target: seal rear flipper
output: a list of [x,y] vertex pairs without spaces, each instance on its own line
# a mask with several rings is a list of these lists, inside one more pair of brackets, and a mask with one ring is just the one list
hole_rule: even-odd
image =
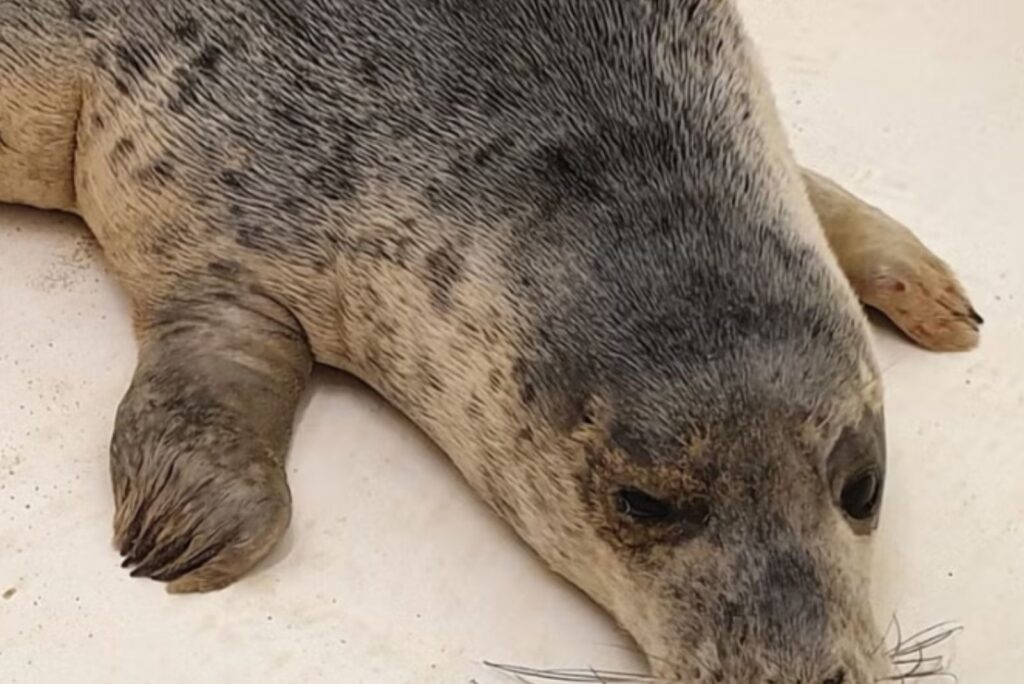
[[230,285],[204,284],[162,300],[136,316],[141,345],[139,361],[131,386],[119,407],[111,449],[111,470],[115,499],[115,542],[132,574],[169,582],[171,592],[209,591],[231,584],[267,555],[286,530],[290,517],[290,497],[284,467],[294,416],[313,361],[303,331],[286,310],[264,296],[233,290]]
[[957,351],[971,349],[978,344],[980,327],[983,322],[951,268],[927,248],[910,230],[881,211],[860,200],[828,179],[805,169],[803,175],[812,204],[821,222],[827,239],[853,289],[864,304],[880,311],[917,344],[935,351]]

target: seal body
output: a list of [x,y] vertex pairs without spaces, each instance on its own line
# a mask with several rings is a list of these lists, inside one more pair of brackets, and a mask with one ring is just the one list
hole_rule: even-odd
[[941,349],[972,346],[980,323],[950,272],[900,225],[795,163],[732,4],[723,0],[636,1],[288,0],[36,0],[0,0],[0,200],[78,212],[88,223],[134,303],[140,350],[138,371],[119,411],[112,447],[116,543],[136,574],[170,582],[174,591],[209,590],[232,582],[264,556],[287,526],[290,502],[283,466],[294,411],[313,360],[358,374],[416,422],[449,454],[470,483],[549,564],[603,604],[638,641],[663,681],[712,682],[792,681],[857,684],[889,674],[868,605],[866,563],[885,476],[881,388],[858,298],[882,308],[918,342]]

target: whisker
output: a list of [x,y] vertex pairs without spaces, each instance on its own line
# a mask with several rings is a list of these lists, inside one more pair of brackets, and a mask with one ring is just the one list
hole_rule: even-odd
[[541,669],[483,661],[486,667],[515,676],[518,679],[529,684],[531,679],[535,680],[569,682],[588,682],[592,684],[634,684],[654,681],[653,677],[649,675],[611,670],[600,670],[593,668],[579,668]]
[[901,624],[897,615],[894,612],[893,617],[893,621],[895,626],[896,634],[896,645],[890,653],[890,657],[893,652],[897,651],[902,647],[904,643]]
[[955,674],[947,672],[924,672],[922,673],[907,675],[895,675],[876,680],[882,682],[893,682],[898,681],[903,682],[907,679],[940,678],[946,678],[951,679],[954,683],[960,681]]
[[903,677],[910,677],[921,676],[923,673],[941,671],[942,669],[942,661],[940,657],[937,671],[934,665],[930,671],[923,670],[922,668],[926,661],[924,654],[920,652],[916,661],[904,661],[913,664],[913,666],[909,671],[905,671],[902,673]]
[[[935,624],[912,635],[905,640],[900,640],[897,644],[888,654],[892,657],[896,657],[934,646],[948,639],[964,629],[959,625],[950,621]],[[931,636],[925,636],[937,632]]]
[[898,625],[896,614],[893,613],[890,621],[884,632],[877,643],[870,652],[873,657],[885,644],[894,625]]
[[935,646],[949,639],[956,634],[963,630],[960,626],[956,626],[936,635],[909,645],[908,648],[912,647],[914,651],[924,650]]
[[930,656],[932,657],[925,658],[897,660],[891,661],[898,666],[905,666],[915,664],[920,665],[925,664],[929,664],[933,665],[938,664],[940,667],[944,659],[940,656]]
[[957,683],[958,678],[952,673],[946,671],[947,664],[944,656],[940,654],[929,655],[925,652],[948,640],[963,629],[960,625],[949,621],[941,622],[904,637],[898,618],[895,614],[890,627],[886,632],[887,636],[895,625],[896,635],[896,644],[886,652],[896,672],[879,680],[881,682],[898,682],[906,684],[907,680],[917,680],[931,678],[947,678]]

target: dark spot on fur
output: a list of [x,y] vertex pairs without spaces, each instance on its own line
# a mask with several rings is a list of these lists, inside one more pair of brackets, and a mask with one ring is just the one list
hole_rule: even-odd
[[507,148],[508,144],[505,139],[499,138],[482,146],[475,151],[472,156],[472,163],[478,167],[486,165]]
[[208,73],[212,73],[216,71],[222,57],[223,53],[221,49],[214,45],[207,45],[193,62],[194,66],[203,71]]
[[598,162],[594,159],[597,155],[589,149],[589,144],[572,141],[544,146],[539,153],[539,161],[541,165],[541,174],[549,189],[558,197],[563,197],[586,201],[600,200],[602,193],[599,181],[601,172]]
[[391,261],[401,268],[405,268],[409,257],[410,248],[415,244],[412,238],[402,236],[395,238],[391,255]]
[[192,43],[198,38],[199,28],[199,24],[193,17],[186,15],[180,21],[176,23],[172,29],[172,35],[178,40],[183,43]]
[[308,40],[309,36],[316,33],[311,30],[311,26],[301,17],[297,14],[289,11],[283,7],[277,0],[261,0],[258,4],[262,5],[269,15],[272,22],[277,28],[287,30],[299,36],[304,40]]
[[364,290],[364,295],[367,301],[371,306],[367,315],[366,318],[370,320],[374,319],[377,311],[381,305],[382,301],[381,297],[376,288],[371,285],[367,285]]
[[236,238],[239,245],[252,249],[261,250],[265,250],[270,244],[266,237],[266,232],[262,227],[246,224],[238,227],[236,231]]
[[[376,339],[383,340],[393,340],[397,332],[395,325],[391,320],[382,317],[380,318],[370,318],[374,321],[373,330],[373,334]],[[436,383],[440,383],[440,379],[435,377],[434,380]]]
[[102,131],[105,127],[105,122],[103,117],[99,114],[93,114],[91,120],[93,128],[97,131]]
[[381,84],[380,79],[380,69],[378,65],[379,58],[375,56],[365,56],[360,59],[356,69],[356,73],[359,81],[362,85],[372,88],[379,88]]
[[127,84],[122,80],[118,77],[114,77],[114,84],[119,93],[126,96],[130,94],[130,90]]
[[465,261],[465,256],[460,253],[450,244],[446,244],[430,253],[427,259],[427,275],[431,290],[433,302],[440,309],[448,309],[451,305],[452,290],[462,278]]
[[280,201],[281,210],[290,215],[298,214],[303,208],[305,201],[297,197],[291,196],[285,197]]
[[129,137],[125,136],[118,139],[113,148],[111,155],[111,162],[116,163],[123,162],[125,157],[133,153],[136,149],[136,143]]
[[445,194],[436,183],[431,182],[427,184],[424,189],[423,193],[430,207],[437,210],[444,210],[447,206],[447,202]]
[[295,105],[289,102],[283,101],[279,101],[278,103],[268,108],[269,113],[276,119],[280,121],[291,129],[296,130],[306,130],[310,128],[307,122],[301,118],[300,113]]
[[329,201],[344,201],[349,199],[356,193],[356,162],[354,154],[355,138],[346,130],[347,126],[342,123],[332,131],[333,137],[329,150],[319,166],[311,172],[300,176],[312,191]]
[[314,98],[337,100],[341,97],[340,93],[331,89],[330,85],[323,80],[312,76],[309,67],[304,64],[295,64],[291,75],[294,81],[294,89]]
[[469,419],[475,422],[480,421],[484,415],[483,406],[479,396],[474,392],[473,392],[466,406],[466,414]]
[[86,23],[90,23],[95,21],[97,17],[94,11],[86,7],[83,7],[81,0],[67,0],[68,14],[69,19],[75,22]]
[[503,379],[501,373],[495,370],[490,372],[489,377],[489,384],[492,390],[496,392],[500,391],[502,384]]
[[528,405],[534,402],[536,398],[536,390],[534,384],[528,381],[523,383],[522,384],[520,390],[520,397],[524,404]]
[[219,177],[220,183],[229,188],[236,189],[240,189],[243,185],[243,181],[244,177],[242,173],[234,170],[225,170],[220,173]]
[[216,260],[208,263],[207,270],[211,275],[233,281],[240,275],[242,269],[240,264],[234,261]]
[[459,109],[471,107],[475,102],[479,101],[478,87],[465,82],[452,82],[444,89],[442,97],[447,107],[453,109]]
[[174,167],[169,161],[162,159],[158,159],[145,167],[139,171],[138,176],[139,181],[145,184],[158,185],[163,185],[174,178]]
[[410,249],[414,243],[412,239],[404,236],[387,233],[377,233],[358,237],[350,242],[336,236],[331,236],[331,241],[335,246],[349,250],[359,255],[390,263],[404,270],[407,269]]
[[168,101],[168,109],[177,114],[184,114],[190,107],[194,107],[199,101],[200,76],[198,70],[181,67],[174,69],[174,84],[177,91]]
[[461,154],[452,160],[449,170],[451,174],[457,178],[473,179],[490,167],[501,168],[495,162],[505,154],[509,147],[509,140],[502,136],[461,153]]
[[151,51],[141,44],[135,41],[129,41],[115,47],[115,56],[117,64],[124,78],[131,82],[139,82],[144,80],[148,71],[156,65],[155,57]]
[[391,261],[390,255],[388,247],[389,242],[386,237],[379,235],[360,236],[354,240],[352,244],[352,250],[359,254],[364,255],[377,260]]
[[484,86],[480,103],[480,107],[485,114],[492,115],[514,109],[521,96],[519,89],[515,84],[509,83],[500,84],[488,82]]
[[275,246],[275,242],[266,227],[261,225],[245,222],[237,227],[236,232],[236,240],[241,246],[261,251],[273,250]]
[[692,21],[697,10],[700,4],[700,0],[692,0],[686,10],[686,14],[685,18],[687,23]]
[[435,370],[429,360],[424,358],[419,361],[419,368],[421,377],[427,388],[435,392],[442,392],[445,388],[444,382]]

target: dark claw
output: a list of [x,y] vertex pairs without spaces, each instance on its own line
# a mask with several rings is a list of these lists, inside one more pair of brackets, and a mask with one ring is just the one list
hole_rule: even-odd
[[173,542],[158,550],[150,557],[144,559],[142,563],[131,572],[131,577],[150,576],[163,570],[167,565],[180,557],[182,553],[186,550],[191,541],[191,536],[187,534],[182,536]]
[[168,582],[173,581],[197,569],[205,564],[217,555],[228,545],[225,541],[218,544],[215,544],[200,552],[184,563],[175,568],[151,575],[153,580]]
[[[153,551],[156,545],[159,534],[167,527],[169,518],[174,514],[172,510],[167,510],[149,523],[145,531],[137,538],[128,555],[132,564],[144,562]],[[187,538],[191,536],[194,526],[188,529],[182,536]]]
[[983,317],[972,307],[969,310],[970,317],[976,324],[980,325],[984,323]]
[[135,541],[128,554],[126,561],[127,564],[134,564],[142,562],[149,556],[156,544],[158,531],[162,529],[162,520],[158,520],[151,522],[147,529]]
[[136,508],[135,513],[130,524],[125,534],[119,551],[122,556],[128,555],[138,536],[142,523],[143,517],[143,509],[141,505]]

